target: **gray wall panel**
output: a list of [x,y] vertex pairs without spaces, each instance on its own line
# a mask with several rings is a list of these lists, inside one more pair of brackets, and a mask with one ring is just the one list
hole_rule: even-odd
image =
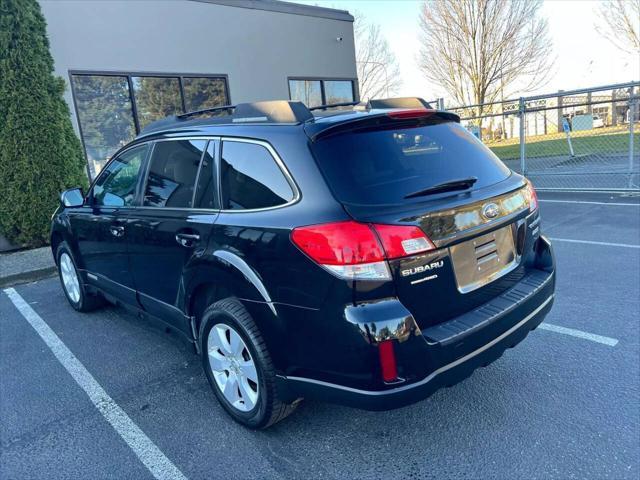
[[[108,0],[79,1],[75,0],[40,0],[47,24],[56,73],[69,82],[68,70],[228,74],[231,102],[288,98],[287,76],[355,78],[356,72],[352,23],[348,21],[264,10],[233,7],[219,4],[181,0],[154,0],[142,1]],[[67,90],[66,98],[73,112],[71,93]]]

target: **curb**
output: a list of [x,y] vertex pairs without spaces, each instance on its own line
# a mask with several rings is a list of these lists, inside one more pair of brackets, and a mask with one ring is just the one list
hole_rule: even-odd
[[28,283],[52,277],[56,275],[58,269],[54,266],[47,267],[19,273],[3,277],[0,277],[0,288],[5,288],[21,284]]

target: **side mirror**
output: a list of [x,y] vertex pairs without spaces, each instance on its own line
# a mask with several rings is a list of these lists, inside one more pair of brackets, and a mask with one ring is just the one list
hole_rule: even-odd
[[61,193],[60,198],[61,204],[65,207],[81,207],[84,203],[84,195],[81,188],[72,188],[65,191]]

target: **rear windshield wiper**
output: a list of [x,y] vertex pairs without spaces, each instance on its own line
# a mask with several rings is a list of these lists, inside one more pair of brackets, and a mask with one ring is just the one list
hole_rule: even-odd
[[434,194],[453,191],[470,189],[477,181],[477,177],[469,177],[469,178],[454,180],[442,183],[408,194],[403,198],[407,199]]

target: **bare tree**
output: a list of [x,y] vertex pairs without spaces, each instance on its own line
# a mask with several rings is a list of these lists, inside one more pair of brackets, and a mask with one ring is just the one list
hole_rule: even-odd
[[[546,20],[540,17],[539,11],[542,4],[540,0],[429,0],[423,4],[420,16],[421,42],[419,65],[426,78],[440,86],[460,104],[483,104],[511,94],[514,88],[528,92],[540,85],[545,79],[554,63],[551,53],[552,48]],[[479,107],[472,112],[478,115],[482,113],[483,108]]]
[[354,32],[356,48],[356,61],[360,98],[364,99],[377,98],[395,93],[402,84],[399,67],[394,54],[391,50],[385,37],[381,32],[379,25],[367,22],[362,14],[355,14],[356,19],[354,25]]
[[601,2],[599,10],[599,17],[602,22],[595,26],[597,31],[617,48],[628,53],[638,55],[640,52],[640,0],[610,0]]

